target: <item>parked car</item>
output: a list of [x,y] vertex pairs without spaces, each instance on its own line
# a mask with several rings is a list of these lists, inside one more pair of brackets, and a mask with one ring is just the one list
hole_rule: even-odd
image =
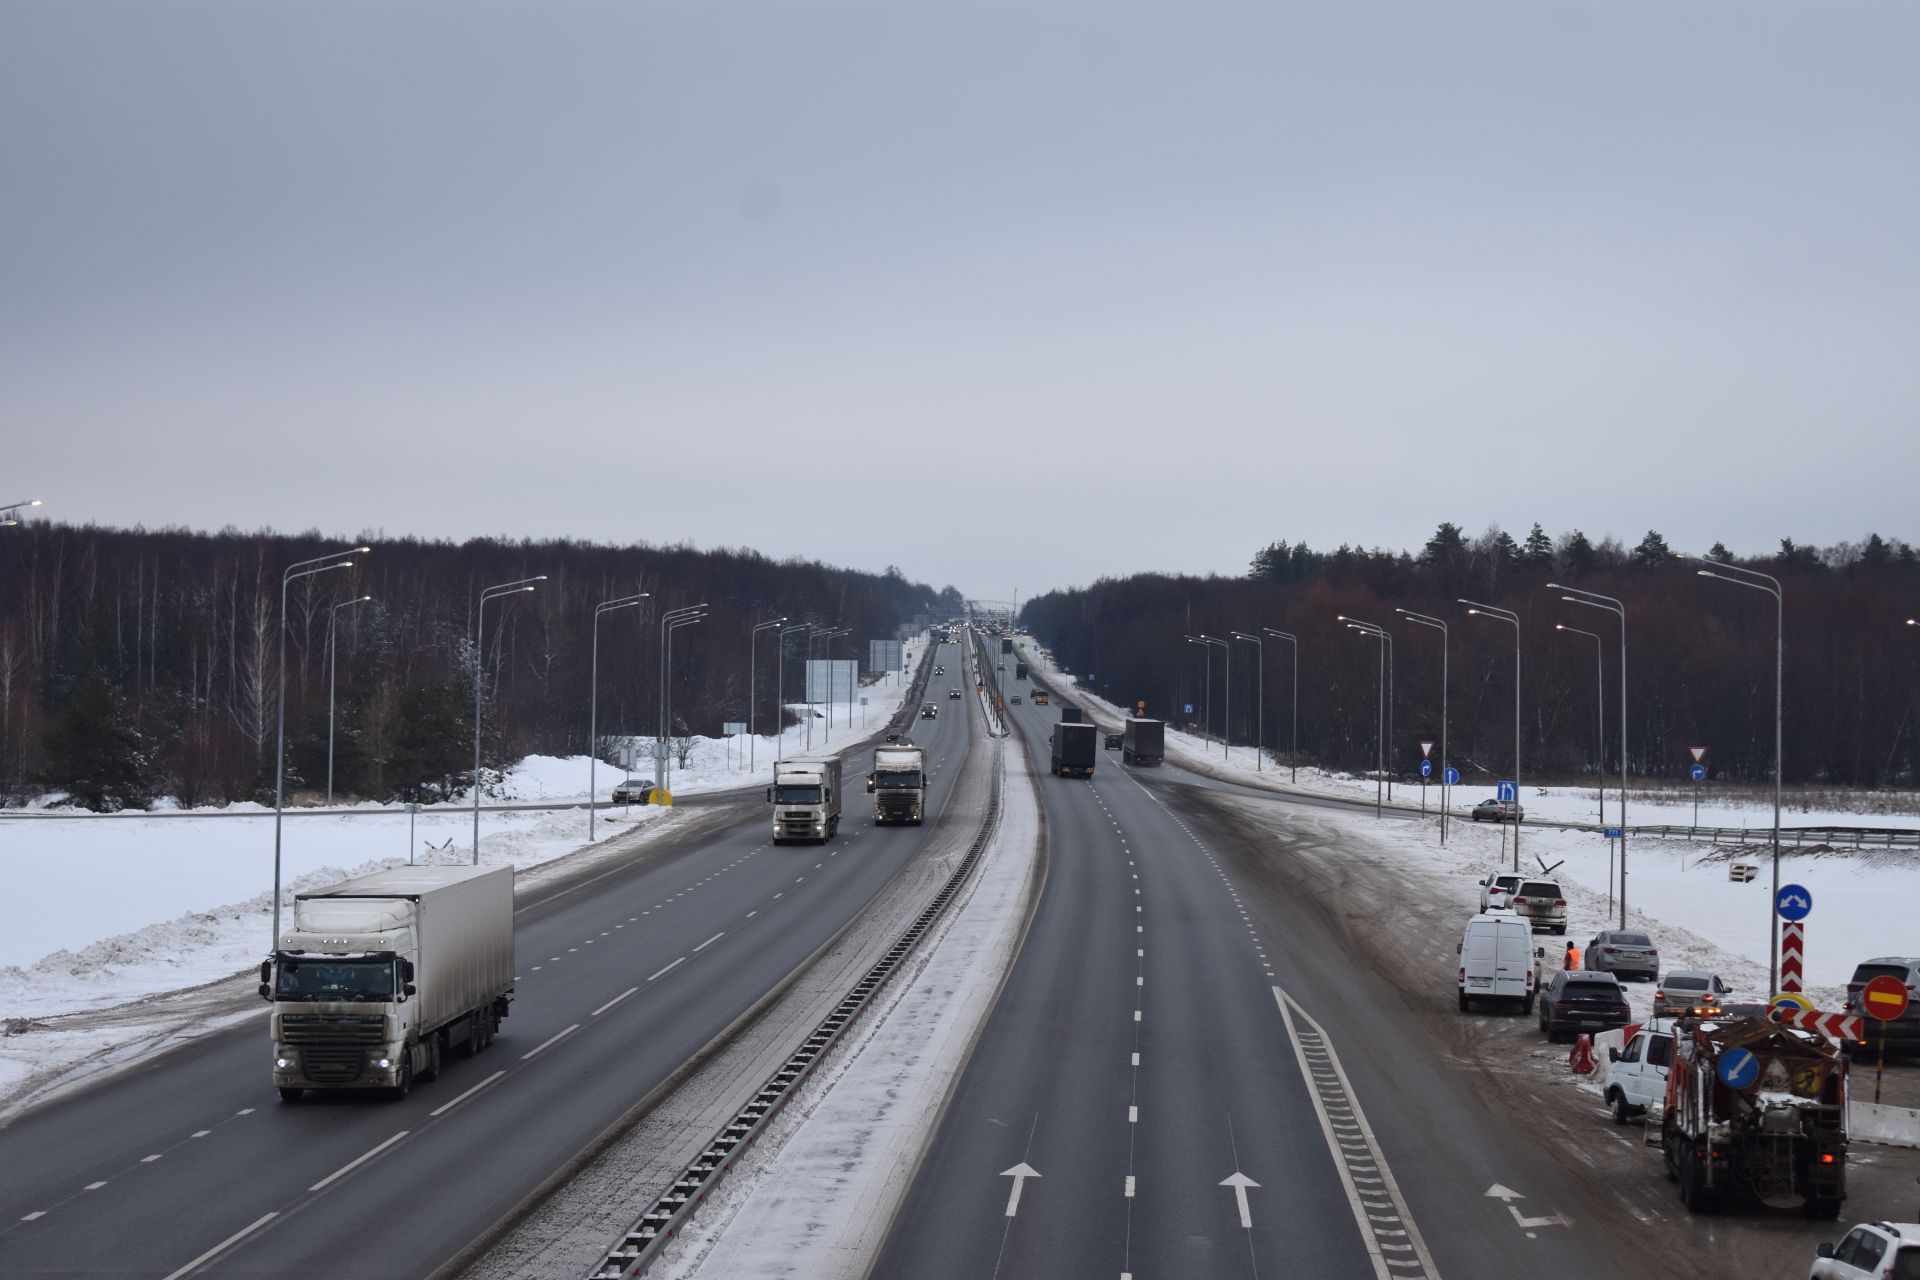
[[1470,813],[1474,821],[1524,821],[1524,807],[1517,802],[1510,802],[1493,799],[1486,799],[1477,804]]
[[1480,911],[1510,908],[1513,893],[1525,879],[1517,873],[1496,873],[1481,879]]
[[1632,1014],[1619,980],[1610,974],[1591,973],[1580,970],[1560,970],[1540,998],[1538,1020],[1540,1029],[1550,1041],[1559,1040],[1563,1034],[1604,1031],[1627,1026],[1632,1020]]
[[1103,749],[1112,750],[1120,749],[1123,744],[1123,735],[1119,733],[1108,733],[1103,736]]
[[1868,1276],[1890,1280],[1920,1280],[1920,1224],[1881,1222],[1857,1225],[1837,1245],[1819,1244],[1808,1280],[1865,1280]]
[[1730,994],[1730,990],[1717,975],[1706,971],[1671,971],[1660,980],[1654,998],[1653,1017],[1671,1017],[1685,1015],[1708,1016],[1720,1014],[1723,999]]
[[1609,1060],[1603,1079],[1603,1096],[1616,1123],[1624,1125],[1637,1116],[1644,1116],[1656,1102],[1663,1102],[1667,1091],[1667,1073],[1673,1050],[1673,1021],[1666,1019],[1656,1019],[1643,1025],[1623,1048],[1609,1049]]
[[1624,979],[1632,977],[1647,981],[1657,980],[1659,970],[1659,952],[1645,933],[1635,931],[1603,930],[1588,943],[1583,955],[1583,968],[1590,971],[1611,973]]
[[612,789],[611,798],[612,802],[618,804],[646,804],[653,785],[650,780],[638,778],[626,778]]
[[1505,910],[1478,913],[1469,920],[1458,948],[1458,1008],[1468,1013],[1472,999],[1499,1000],[1518,1004],[1522,1012],[1532,1012],[1537,988],[1537,961],[1544,955],[1543,949],[1534,946],[1530,925],[1510,912]]
[[1564,936],[1567,928],[1567,902],[1563,892],[1557,882],[1543,879],[1526,879],[1511,897],[1511,909],[1518,915],[1528,920],[1535,931],[1547,931]]
[[1889,1053],[1920,1053],[1920,957],[1879,957],[1859,963],[1847,985],[1845,1007],[1848,1014],[1864,1014],[1862,992],[1867,983],[1877,977],[1890,976],[1899,980],[1908,988],[1909,1000],[1908,1009],[1898,1018],[1883,1024],[1869,1017],[1866,1027],[1870,1042],[1877,1045],[1883,1025]]

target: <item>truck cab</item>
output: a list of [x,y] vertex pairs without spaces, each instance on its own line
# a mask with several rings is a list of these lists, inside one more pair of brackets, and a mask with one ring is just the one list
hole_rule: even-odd
[[776,765],[775,784],[768,788],[767,800],[775,806],[772,839],[775,844],[804,840],[823,844],[836,834],[841,811],[840,762],[839,756],[817,756],[787,759]]

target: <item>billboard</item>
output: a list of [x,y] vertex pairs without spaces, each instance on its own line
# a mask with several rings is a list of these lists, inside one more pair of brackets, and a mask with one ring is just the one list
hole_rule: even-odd
[[846,703],[853,697],[858,685],[858,664],[855,660],[825,659],[813,659],[807,661],[805,689],[806,700],[813,703],[831,702]]
[[882,672],[896,672],[904,669],[903,644],[898,640],[880,640],[876,639],[869,642],[869,657],[866,667],[867,671]]

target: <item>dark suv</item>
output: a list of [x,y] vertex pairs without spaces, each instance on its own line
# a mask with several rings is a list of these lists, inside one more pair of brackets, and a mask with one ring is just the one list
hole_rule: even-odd
[[1869,1015],[1865,1017],[1866,1047],[1877,1047],[1883,1030],[1889,1053],[1920,1054],[1920,957],[1878,957],[1859,963],[1846,986],[1845,1010],[1849,1014],[1865,1016],[1863,988],[1875,977],[1891,976],[1905,985],[1909,995],[1907,1009],[1896,1019],[1883,1023]]
[[1539,1001],[1538,1023],[1550,1042],[1566,1034],[1603,1031],[1626,1026],[1632,1019],[1631,1010],[1619,982],[1613,975],[1576,970],[1562,970],[1556,974]]

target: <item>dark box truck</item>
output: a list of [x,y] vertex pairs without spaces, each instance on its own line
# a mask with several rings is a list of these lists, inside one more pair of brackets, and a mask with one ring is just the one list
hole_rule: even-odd
[[1122,752],[1124,763],[1132,765],[1161,765],[1164,754],[1164,726],[1162,721],[1154,719],[1130,718],[1125,721],[1123,733]]
[[1094,725],[1062,722],[1053,725],[1051,735],[1051,772],[1057,776],[1092,777],[1099,749]]
[[1064,723],[1082,723],[1082,712],[1080,708],[1072,706],[1065,706],[1062,710],[1060,719]]
[[1028,664],[1024,662],[1016,662],[1015,669],[1016,680],[1028,680],[1029,672]]

